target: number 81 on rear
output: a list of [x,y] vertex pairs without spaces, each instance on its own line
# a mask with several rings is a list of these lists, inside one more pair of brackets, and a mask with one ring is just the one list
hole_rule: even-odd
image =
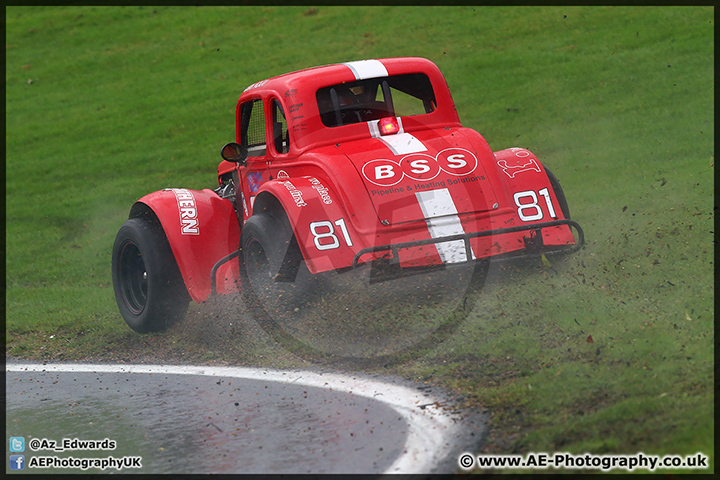
[[[531,191],[516,192],[513,196],[515,203],[518,208],[518,212],[519,218],[523,221],[535,221],[543,219],[544,214],[538,202],[538,196],[535,191],[529,190]],[[551,218],[557,218],[548,188],[544,188],[538,192],[544,198],[547,209]],[[531,198],[530,202],[520,200],[526,198]]]
[[309,227],[313,236],[314,244],[319,251],[335,249],[340,247],[340,240],[335,233],[335,226],[339,227],[341,236],[348,247],[352,247],[353,243],[346,225],[345,220],[342,218],[333,223],[329,221],[318,221],[310,223]]

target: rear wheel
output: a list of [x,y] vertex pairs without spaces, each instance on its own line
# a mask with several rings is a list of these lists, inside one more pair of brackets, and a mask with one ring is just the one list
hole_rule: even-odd
[[[239,261],[243,299],[259,326],[282,346],[297,355],[321,363],[348,360],[354,365],[385,365],[427,352],[452,335],[472,310],[481,291],[488,272],[488,261],[479,261],[473,265],[438,269],[424,277],[412,276],[409,280],[392,282],[405,275],[390,276],[388,283],[378,283],[367,277],[370,265],[353,270],[323,272],[313,275],[309,273],[286,215],[281,209],[268,209],[249,218],[242,227]],[[418,307],[427,301],[429,310],[418,313]]]
[[309,289],[310,275],[303,261],[303,257],[287,217],[282,213],[275,215],[267,213],[256,214],[249,218],[242,227],[241,239],[240,270],[242,276],[243,294],[250,303],[262,309],[276,307],[293,308],[300,305]]
[[139,334],[163,330],[176,321],[183,317],[187,309],[190,299],[171,250],[161,226],[158,222],[146,217],[136,217],[125,222],[118,232],[113,248],[112,259],[112,274],[115,296],[121,314],[128,325]]
[[550,169],[545,166],[545,170],[548,176],[551,185],[560,204],[560,207],[565,219],[570,219],[570,213],[567,201],[562,188],[557,178]]

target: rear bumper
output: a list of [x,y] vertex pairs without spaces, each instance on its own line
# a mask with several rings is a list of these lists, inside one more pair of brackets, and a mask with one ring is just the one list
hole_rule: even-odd
[[[462,240],[464,244],[465,252],[468,264],[474,257],[470,243],[471,239],[476,238],[502,235],[521,232],[530,232],[530,236],[526,242],[525,247],[512,257],[523,257],[544,254],[572,253],[578,251],[584,243],[584,232],[578,223],[572,220],[567,219],[540,223],[460,234],[443,237],[426,239],[364,248],[354,255],[352,268],[360,266],[360,259],[365,255],[381,252],[391,252],[394,259],[399,259],[399,250],[410,248]],[[576,230],[577,238],[574,243],[566,246],[544,246],[542,239],[542,230],[548,228],[566,226]]]

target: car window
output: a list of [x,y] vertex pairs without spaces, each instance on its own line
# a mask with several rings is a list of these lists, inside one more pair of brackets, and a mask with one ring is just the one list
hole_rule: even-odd
[[258,99],[244,104],[241,108],[241,144],[248,146],[248,157],[258,157],[266,155],[266,143],[265,118],[262,100]]
[[433,112],[437,106],[435,97],[430,80],[425,74],[418,73],[361,80],[322,88],[317,91],[316,97],[322,121],[327,127],[332,127],[376,120],[389,116],[401,116],[420,115]]
[[287,123],[281,104],[276,98],[273,102],[272,116],[273,124],[273,139],[275,151],[280,154],[289,153],[289,136]]

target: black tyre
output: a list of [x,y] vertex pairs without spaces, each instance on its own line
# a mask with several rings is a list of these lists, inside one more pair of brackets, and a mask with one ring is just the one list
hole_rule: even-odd
[[311,280],[298,245],[286,216],[282,212],[277,215],[266,213],[256,214],[249,218],[242,227],[241,239],[240,268],[242,279],[242,291],[247,301],[259,308],[272,308],[279,306],[294,308],[301,305],[308,290]]
[[127,324],[136,332],[145,333],[163,330],[185,315],[190,299],[171,250],[161,226],[158,222],[148,217],[138,217],[126,221],[119,230],[114,243],[112,257],[112,274],[115,296],[120,311]]
[[548,178],[557,198],[560,203],[560,207],[565,219],[570,219],[570,213],[567,201],[565,195],[561,186],[557,178],[550,169],[545,166],[545,168]]

